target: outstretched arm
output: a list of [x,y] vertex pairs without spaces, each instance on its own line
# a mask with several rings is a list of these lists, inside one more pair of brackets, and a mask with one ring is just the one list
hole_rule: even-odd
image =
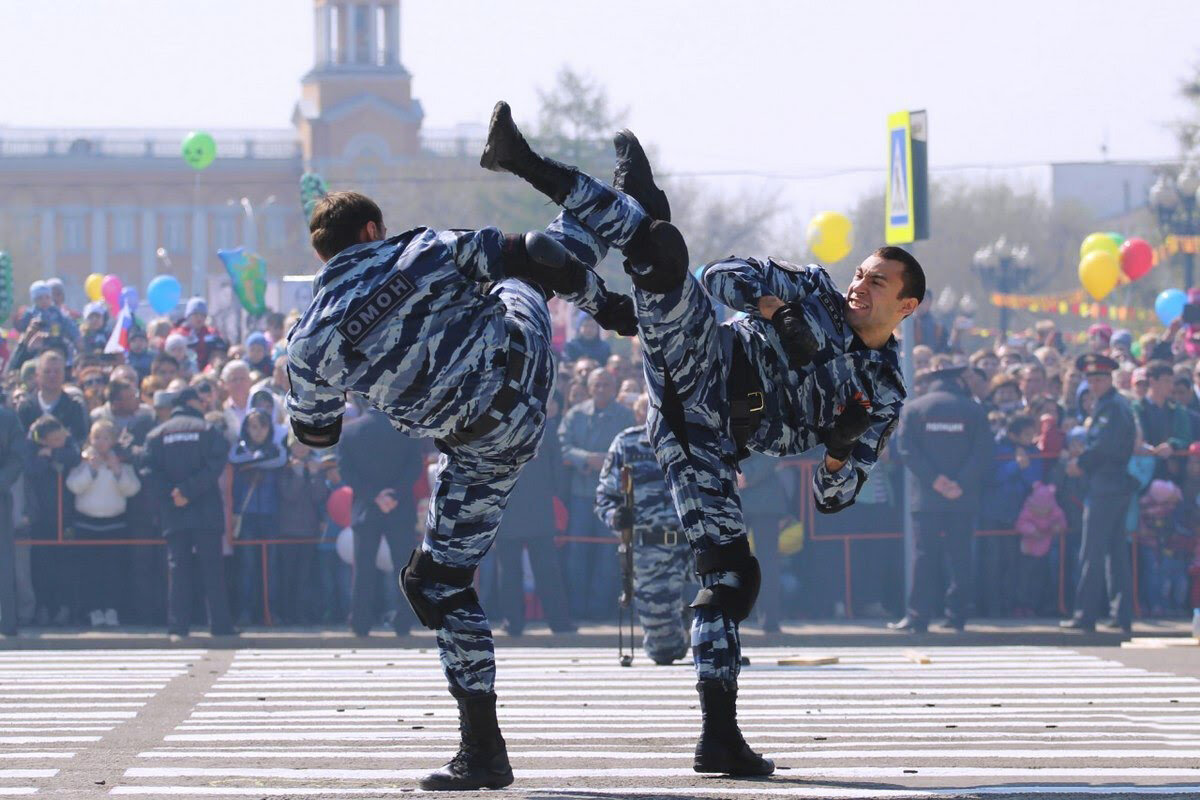
[[[765,259],[731,257],[707,265],[703,268],[701,283],[711,296],[730,308],[769,319],[775,310],[786,303],[803,299],[823,282],[830,282],[823,268],[815,266],[800,266],[772,258]],[[766,304],[760,304],[766,298]]]

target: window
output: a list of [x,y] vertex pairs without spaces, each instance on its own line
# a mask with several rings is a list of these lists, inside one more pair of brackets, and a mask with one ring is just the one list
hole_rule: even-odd
[[229,215],[221,215],[214,218],[212,228],[212,246],[217,249],[231,249],[238,245],[237,219]]
[[133,213],[127,212],[119,212],[113,215],[112,230],[112,252],[117,253],[130,253],[136,250],[136,221]]
[[176,253],[181,252],[186,248],[187,241],[186,220],[182,215],[173,215],[165,218],[163,224],[163,230],[162,245],[167,251]]
[[68,254],[80,254],[86,250],[86,218],[81,214],[64,215],[62,232],[63,238],[63,251]]

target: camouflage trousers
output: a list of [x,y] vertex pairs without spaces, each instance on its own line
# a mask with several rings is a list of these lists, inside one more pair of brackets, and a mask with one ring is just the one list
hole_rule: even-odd
[[[524,465],[535,456],[544,431],[546,402],[552,391],[555,373],[551,352],[551,324],[546,302],[539,290],[511,278],[492,288],[506,306],[505,325],[521,331],[525,353],[524,368],[511,385],[521,393],[521,399],[499,427],[484,437],[467,443],[438,442],[441,454],[431,495],[423,549],[431,553],[436,563],[459,568],[476,566],[492,545],[509,496]],[[442,627],[436,631],[442,667],[454,694],[465,695],[493,692],[495,676],[494,644],[489,619],[477,601],[447,612]],[[637,224],[627,230],[629,215],[610,207],[612,199],[593,181],[580,181],[571,196],[580,213],[562,212],[546,231],[592,268],[607,252],[606,240],[627,241]],[[596,311],[603,296],[599,280],[593,273],[580,293],[564,298],[586,312]],[[421,589],[431,601],[439,601],[461,590],[433,581]]]
[[[649,432],[687,538],[696,553],[747,536],[736,487],[736,457],[729,426],[726,386],[732,332],[718,325],[711,301],[690,275],[680,288],[664,295],[635,290],[644,367],[652,409],[648,420]],[[581,173],[574,190],[561,205],[580,219],[610,247],[623,248],[646,215],[634,199]],[[692,625],[693,656],[699,679],[735,683],[740,670],[740,642],[737,624],[716,606],[698,607]],[[738,575],[720,571],[701,576],[702,585],[738,585]],[[661,412],[665,402],[683,411],[670,424]],[[592,226],[593,217],[604,221],[601,227]],[[610,235],[610,231],[625,233],[624,238]],[[625,214],[624,225],[617,222]]]
[[[652,408],[648,421],[649,432],[687,538],[697,553],[747,536],[736,485],[737,460],[729,426],[726,382],[731,332],[718,325],[711,301],[690,274],[681,287],[663,295],[635,290],[646,380]],[[740,671],[741,654],[738,624],[714,605],[697,608],[692,627],[693,655],[699,679],[735,683]],[[720,571],[701,576],[702,585],[737,585],[737,575]]]
[[634,597],[635,607],[643,632],[643,648],[647,656],[653,660],[669,660],[680,657],[691,647],[684,621],[685,606],[682,594],[694,568],[690,547],[686,545],[655,544],[634,546]]

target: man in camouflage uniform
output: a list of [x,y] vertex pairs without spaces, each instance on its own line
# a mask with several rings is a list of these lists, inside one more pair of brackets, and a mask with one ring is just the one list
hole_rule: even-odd
[[506,236],[496,229],[436,231],[421,227],[389,237],[378,206],[364,196],[348,192],[330,194],[318,203],[310,223],[313,247],[327,262],[314,281],[314,300],[288,336],[289,414],[298,439],[314,447],[328,447],[339,439],[346,392],[362,395],[404,434],[434,438],[442,454],[429,506],[426,538],[401,573],[401,587],[422,624],[436,631],[442,665],[460,709],[461,746],[451,763],[421,781],[422,788],[463,790],[508,785],[513,778],[495,712],[493,637],[472,585],[475,568],[492,543],[508,497],[522,468],[535,454],[542,437],[546,404],[554,380],[546,293],[556,293],[593,315],[602,326],[632,334],[637,330],[630,298],[608,292],[591,268],[605,253],[604,238],[622,238],[625,219],[585,185],[574,195],[580,214],[561,213],[545,232]]
[[[782,457],[824,444],[826,456],[815,472],[813,489],[818,510],[828,513],[850,506],[894,428],[905,393],[893,331],[924,297],[924,276],[918,261],[900,248],[880,248],[860,265],[845,297],[820,266],[798,266],[780,260],[731,258],[709,265],[703,273],[704,290],[689,273],[686,244],[671,223],[669,206],[634,135],[624,130],[615,139],[619,159],[612,188],[593,189],[592,197],[610,193],[609,208],[627,210],[632,216],[620,229],[633,232],[627,238],[606,240],[626,254],[626,269],[634,283],[644,364],[653,407],[649,420],[650,436],[693,551],[703,587],[696,599],[692,636],[704,722],[693,765],[696,771],[748,775],[770,775],[775,765],[750,750],[736,726],[736,682],[741,662],[737,624],[750,614],[761,581],[757,562],[750,552],[736,487],[737,458],[750,450]],[[552,189],[547,176],[555,170],[577,172],[531,153],[522,138],[507,163],[484,163],[485,167],[515,173],[571,212],[577,199]],[[517,141],[520,137],[508,118],[494,118],[489,140]],[[747,317],[718,325],[711,296]]]
[[[595,512],[602,521],[616,532],[633,527],[634,604],[644,632],[643,645],[646,655],[657,664],[666,665],[686,656],[691,646],[684,623],[682,591],[693,566],[690,546],[682,531],[662,470],[657,460],[646,425],[628,427],[614,438],[601,471],[596,493]],[[634,507],[631,511],[626,507],[621,475],[624,466],[632,469]],[[648,402],[644,394],[638,403]]]

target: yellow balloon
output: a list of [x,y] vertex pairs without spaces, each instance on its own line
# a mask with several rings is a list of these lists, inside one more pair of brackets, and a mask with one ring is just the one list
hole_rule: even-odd
[[1120,255],[1120,251],[1119,247],[1111,236],[1105,233],[1092,233],[1086,237],[1081,245],[1080,252],[1081,260],[1091,253],[1097,251],[1110,253],[1119,263]]
[[1117,284],[1121,272],[1116,257],[1105,250],[1097,249],[1087,254],[1081,261],[1079,267],[1079,276],[1081,283],[1087,292],[1096,300],[1101,300],[1113,290]]
[[840,213],[827,211],[817,215],[808,223],[807,234],[810,252],[822,263],[833,263],[841,260],[849,254],[852,248],[852,224],[848,217]]
[[84,284],[85,293],[89,300],[96,301],[102,299],[102,283],[105,276],[98,273],[91,273],[86,278]]

